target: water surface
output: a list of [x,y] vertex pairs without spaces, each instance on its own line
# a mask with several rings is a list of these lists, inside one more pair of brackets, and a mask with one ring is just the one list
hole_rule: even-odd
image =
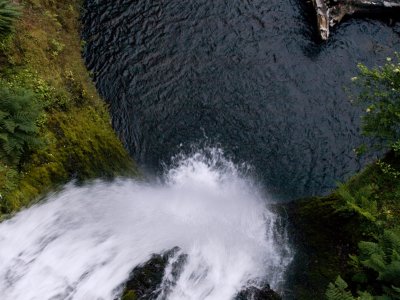
[[237,162],[245,162],[254,166],[255,172],[273,195],[287,199],[327,192],[339,181],[354,173],[363,164],[355,156],[352,150],[362,142],[359,133],[359,111],[350,104],[343,88],[355,74],[357,61],[369,65],[382,64],[387,56],[400,49],[399,25],[389,26],[382,20],[356,19],[345,22],[335,31],[327,43],[316,43],[313,16],[300,1],[268,0],[245,1],[241,0],[115,0],[86,0],[83,34],[86,41],[85,56],[88,68],[92,70],[99,91],[110,104],[114,126],[132,155],[146,167],[159,170],[162,162],[168,163],[172,155],[204,142],[221,147]]

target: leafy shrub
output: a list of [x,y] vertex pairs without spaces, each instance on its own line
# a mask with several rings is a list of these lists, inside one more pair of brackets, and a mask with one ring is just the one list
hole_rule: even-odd
[[39,129],[36,123],[42,112],[41,108],[34,100],[34,94],[31,92],[20,88],[13,91],[2,86],[0,89],[0,158],[8,163],[13,164],[17,163],[21,157],[27,150],[31,149],[40,144],[38,137],[38,133]]
[[11,4],[9,0],[0,0],[0,36],[3,36],[9,33],[13,30],[13,24],[16,19],[20,16],[20,12],[17,6],[12,4]]
[[393,62],[389,57],[385,66],[370,69],[360,63],[359,68],[359,76],[352,79],[361,88],[361,92],[356,98],[355,102],[363,106],[366,112],[362,119],[364,134],[378,139],[380,148],[390,146],[388,147],[395,148],[400,146],[400,55],[396,54],[396,58],[397,62]]

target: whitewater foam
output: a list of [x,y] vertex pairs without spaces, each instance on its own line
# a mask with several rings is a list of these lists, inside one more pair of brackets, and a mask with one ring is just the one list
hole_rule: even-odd
[[[61,192],[49,196],[42,203],[25,210],[0,225],[0,294],[2,300],[65,299],[89,300],[100,299],[115,299],[121,291],[121,286],[128,278],[133,268],[146,262],[153,253],[160,253],[178,246],[188,256],[180,276],[168,292],[167,299],[232,299],[238,291],[248,284],[267,281],[273,288],[279,290],[282,284],[285,270],[291,259],[291,253],[285,236],[278,226],[278,217],[267,208],[267,200],[255,185],[241,175],[232,163],[222,158],[221,154],[208,156],[199,153],[181,160],[164,175],[163,183],[150,184],[133,180],[118,180],[111,183],[98,181],[81,187],[69,184]],[[163,278],[168,279],[168,266]]]

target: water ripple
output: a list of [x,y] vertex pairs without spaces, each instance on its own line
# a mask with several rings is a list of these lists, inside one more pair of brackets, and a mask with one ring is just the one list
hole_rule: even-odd
[[202,140],[206,133],[210,143],[219,145],[238,162],[245,161],[255,166],[257,172],[272,193],[286,199],[327,192],[339,181],[352,174],[362,166],[363,162],[356,159],[352,149],[361,143],[358,127],[359,111],[350,105],[343,88],[356,73],[356,64],[360,61],[369,65],[382,64],[385,57],[400,49],[399,25],[388,27],[383,21],[354,19],[343,23],[325,44],[315,43],[314,17],[300,1],[264,0],[245,1],[241,0],[140,0],[86,0],[83,35],[86,41],[85,56],[87,65],[93,72],[98,89],[110,104],[114,126],[133,156],[142,164],[157,169],[162,161],[166,162],[178,151]]

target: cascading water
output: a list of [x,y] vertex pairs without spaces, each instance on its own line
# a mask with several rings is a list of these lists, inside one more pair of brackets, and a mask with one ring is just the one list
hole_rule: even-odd
[[[208,156],[199,153],[181,160],[165,174],[162,182],[152,184],[131,180],[120,180],[110,183],[100,181],[81,187],[70,184],[59,193],[49,196],[47,200],[20,213],[0,225],[0,294],[2,300],[65,299],[114,299],[120,295],[122,284],[127,280],[132,269],[148,260],[153,255],[179,246],[181,252],[188,255],[178,279],[168,290],[167,299],[231,299],[246,285],[267,282],[278,291],[282,286],[285,269],[291,260],[291,252],[284,233],[279,229],[279,218],[267,208],[267,200],[252,182],[244,177],[232,163],[222,158],[221,152],[212,149]],[[168,279],[168,266],[163,280]]]

